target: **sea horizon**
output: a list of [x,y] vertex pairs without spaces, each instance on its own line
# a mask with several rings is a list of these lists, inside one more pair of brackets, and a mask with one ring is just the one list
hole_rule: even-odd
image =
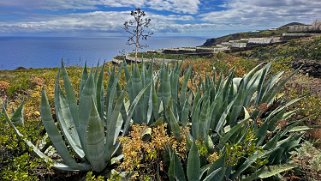
[[[0,70],[13,70],[19,67],[30,68],[49,68],[60,67],[62,58],[67,66],[83,66],[86,62],[88,66],[95,66],[99,62],[107,62],[112,60],[112,58],[125,52],[126,53],[132,52],[133,47],[126,45],[127,40],[126,36],[91,37],[77,36],[64,36],[66,37],[58,36],[0,36],[0,54],[2,55],[0,59]],[[154,50],[164,48],[184,47],[193,46],[199,46],[203,44],[208,37],[194,36],[155,36],[142,43],[149,46],[141,51]]]

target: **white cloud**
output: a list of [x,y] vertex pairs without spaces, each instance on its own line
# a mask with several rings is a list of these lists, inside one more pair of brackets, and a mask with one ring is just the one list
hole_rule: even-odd
[[258,28],[263,27],[279,26],[289,22],[296,21],[307,23],[311,23],[314,19],[321,18],[321,0],[267,0],[233,0],[225,3],[223,6],[226,10],[210,12],[199,16],[205,21],[211,23],[225,24],[226,26],[237,27],[247,27],[251,28],[258,27]]
[[37,9],[37,8],[42,9],[49,9],[53,10],[66,9],[96,9],[96,6],[117,7],[147,7],[156,10],[164,10],[172,12],[180,13],[193,14],[197,13],[200,5],[200,0],[12,0],[8,1],[4,0],[0,2],[0,6],[14,6],[22,8]]
[[144,5],[144,0],[97,0],[96,3],[97,4],[113,7],[127,7],[131,6],[140,7]]
[[72,14],[64,16],[60,16],[48,19],[49,20],[34,21],[22,22],[8,23],[4,23],[0,24],[0,29],[3,31],[23,31],[32,32],[39,31],[37,32],[46,31],[53,31],[76,30],[98,30],[111,31],[115,30],[120,27],[128,15],[124,12],[108,12],[96,11],[94,12],[78,14]]
[[194,14],[198,12],[200,3],[200,0],[146,0],[144,4],[153,9],[160,10],[164,10],[176,12],[181,13]]
[[[170,11],[167,15],[157,14],[157,11],[145,12],[152,20],[151,28],[155,33],[160,32],[189,32],[192,36],[201,31],[209,33],[222,30],[231,30],[244,31],[272,27],[276,27],[292,21],[297,21],[310,24],[313,20],[321,18],[321,0],[228,0],[222,5],[217,5],[215,0],[206,1],[196,0],[12,0],[8,1],[4,0],[0,1],[0,8],[11,6],[29,10],[25,11],[26,17],[22,17],[18,20],[9,19],[1,23],[0,18],[0,32],[41,32],[72,31],[82,31],[121,32],[124,21],[131,18],[128,11],[100,11],[98,6],[115,7],[141,7],[148,10]],[[36,9],[46,9],[50,13],[37,14],[33,10]],[[79,13],[76,9],[84,9],[86,13]],[[63,8],[65,13],[59,13]],[[222,7],[224,10],[216,10]],[[214,10],[210,11],[212,6]],[[71,14],[65,14],[66,12]]]
[[[71,14],[69,15],[52,17],[45,20],[23,22],[5,23],[0,23],[0,32],[40,32],[69,31],[67,30],[74,31],[97,31],[110,32],[117,31],[122,32],[123,23],[131,18],[130,13],[127,11],[118,12],[114,11],[93,11],[95,12],[83,13]],[[188,24],[178,24],[177,21],[183,22],[188,21],[195,19],[189,15],[178,16],[180,15],[169,15],[167,16],[149,13],[147,13],[147,16],[152,19],[150,28],[155,32],[163,32],[167,31],[172,32],[180,32],[186,30],[186,27],[190,28],[194,25]],[[196,28],[200,25],[195,25]]]

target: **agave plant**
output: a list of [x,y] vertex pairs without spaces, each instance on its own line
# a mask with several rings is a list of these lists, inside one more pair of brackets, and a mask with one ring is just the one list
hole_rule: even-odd
[[[138,103],[137,110],[134,112],[133,119],[136,123],[140,123],[151,124],[157,120],[166,113],[165,108],[169,106],[170,101],[172,101],[173,111],[176,117],[180,117],[180,119],[183,124],[187,124],[188,120],[188,115],[190,108],[190,103],[188,99],[192,93],[188,92],[187,83],[191,75],[191,69],[189,68],[184,75],[182,84],[179,80],[181,72],[181,68],[178,63],[173,69],[163,64],[158,72],[153,72],[152,66],[147,67],[143,62],[141,70],[138,68],[137,64],[134,65],[131,73],[126,65],[125,68],[125,72],[127,83],[127,89],[129,96],[129,100],[132,102],[142,88],[148,84],[151,84],[150,90],[144,93],[144,95],[140,102]],[[140,111],[145,110],[147,111]]]
[[[111,158],[115,156],[119,146],[117,139],[121,132],[125,132],[128,129],[130,120],[139,100],[147,89],[148,85],[140,90],[131,103],[129,107],[125,109],[126,119],[124,120],[120,113],[125,104],[124,99],[125,93],[116,94],[119,77],[121,72],[122,67],[116,75],[115,70],[109,80],[106,96],[103,85],[104,67],[99,70],[99,68],[89,74],[85,65],[80,83],[79,94],[79,104],[67,73],[63,65],[57,76],[56,80],[54,97],[55,101],[55,110],[57,117],[58,124],[56,124],[51,114],[51,109],[44,88],[42,92],[41,105],[41,119],[48,135],[57,152],[62,157],[63,163],[53,162],[53,166],[58,169],[71,171],[80,170],[92,170],[98,172],[104,170],[111,161]],[[33,144],[30,141],[26,140],[16,127],[13,121],[22,116],[20,107],[11,119],[6,115],[8,122],[13,126],[16,131],[32,149],[35,153],[46,161],[52,161],[48,156],[43,153]],[[64,93],[59,83],[61,73],[64,84]],[[69,153],[70,149],[74,153]]]
[[217,175],[222,168],[218,168],[209,170],[211,165],[210,164],[203,167],[201,167],[201,161],[199,152],[195,142],[193,142],[188,154],[185,172],[183,166],[179,158],[174,152],[170,151],[170,165],[168,173],[170,181],[171,180],[178,180],[183,181],[188,180],[192,181],[193,180],[201,180],[208,181],[215,180],[217,179]]
[[[143,63],[141,71],[135,63],[131,72],[125,64],[126,86],[128,101],[124,98],[126,94],[119,85],[122,66],[117,73],[115,68],[111,71],[106,91],[103,83],[104,73],[103,68],[88,73],[85,66],[80,83],[78,102],[64,66],[60,71],[56,79],[55,94],[55,109],[57,117],[57,125],[51,115],[51,111],[45,91],[42,92],[41,109],[42,120],[46,130],[63,163],[54,162],[54,167],[66,170],[93,170],[99,172],[106,168],[113,157],[117,156],[119,146],[117,139],[119,135],[126,135],[131,121],[135,123],[151,124],[161,118],[169,124],[170,130],[176,138],[180,139],[180,126],[189,126],[191,131],[187,141],[189,153],[186,162],[180,159],[173,151],[169,151],[170,158],[169,177],[173,180],[206,180],[241,179],[250,180],[269,177],[294,167],[288,164],[289,152],[299,145],[302,131],[310,128],[296,126],[301,122],[290,123],[284,127],[277,126],[280,120],[286,120],[296,112],[287,110],[288,107],[300,99],[293,100],[287,103],[280,103],[276,100],[277,94],[284,85],[287,79],[281,80],[282,73],[269,76],[270,63],[264,66],[260,65],[241,78],[235,78],[233,72],[225,78],[221,76],[211,78],[207,76],[205,80],[201,82],[195,93],[186,87],[191,75],[191,69],[187,70],[181,78],[181,68],[178,64],[173,68],[163,65],[156,75],[151,67],[147,67]],[[11,119],[6,115],[9,122],[36,154],[48,161],[51,159],[43,153],[29,141],[28,142],[14,125],[23,121],[20,107]],[[237,151],[231,152],[235,148],[241,147],[247,142],[251,147],[238,156]],[[211,163],[205,158],[214,153],[218,153],[218,158]],[[60,75],[62,75],[64,86],[59,85]]]
[[[233,72],[225,79],[221,76],[217,79],[207,77],[205,81],[201,83],[197,92],[194,93],[193,102],[189,116],[191,124],[191,135],[188,141],[191,143],[197,141],[200,143],[199,147],[206,150],[205,157],[213,153],[219,153],[219,159],[211,164],[201,162],[200,168],[207,168],[207,175],[214,175],[215,180],[232,179],[232,180],[239,179],[252,180],[260,178],[266,178],[287,170],[292,169],[293,165],[288,164],[290,151],[299,146],[302,132],[310,128],[298,126],[300,121],[290,123],[282,128],[277,126],[281,120],[286,120],[296,112],[294,111],[287,112],[287,107],[298,101],[298,99],[282,104],[277,104],[276,99],[276,95],[284,85],[287,79],[280,80],[282,73],[269,77],[267,76],[271,65],[268,64],[264,66],[259,65],[242,78],[234,78]],[[169,120],[168,121],[172,126],[174,134],[179,129],[179,125],[183,125],[180,121],[179,117],[175,116],[172,105],[167,110]],[[238,151],[242,152],[247,152],[240,155],[236,155],[237,158],[234,163],[230,163],[231,158],[237,151],[233,148],[247,146],[243,144],[249,142],[248,137],[249,132],[253,132],[250,144],[252,146],[250,150],[242,149]],[[173,171],[173,167],[177,167],[177,157],[171,155],[171,164],[169,172],[174,172],[178,170],[183,170],[178,168]],[[188,170],[185,174],[182,172],[177,172],[184,181],[183,176],[189,174]],[[191,167],[188,162],[183,168]],[[206,179],[202,175],[199,180]]]

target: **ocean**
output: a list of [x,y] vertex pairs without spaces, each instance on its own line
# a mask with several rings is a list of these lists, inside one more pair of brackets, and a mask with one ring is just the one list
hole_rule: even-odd
[[[126,37],[106,37],[102,38],[56,37],[0,37],[0,70],[10,70],[18,68],[16,67],[35,68],[59,67],[62,59],[67,66],[83,66],[86,62],[88,66],[94,66],[99,62],[110,61],[114,56],[123,54],[121,52],[131,52],[134,48],[126,45],[127,39]],[[190,46],[196,46],[201,45],[205,42],[205,38],[193,37],[152,37],[147,41],[142,42],[149,46],[143,50],[153,50],[161,48],[168,48]]]

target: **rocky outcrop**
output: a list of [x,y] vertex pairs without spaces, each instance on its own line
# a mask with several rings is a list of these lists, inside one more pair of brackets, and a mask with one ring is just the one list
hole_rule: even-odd
[[16,70],[26,70],[26,68],[21,66],[20,66],[15,69]]
[[292,62],[292,67],[295,69],[300,68],[300,72],[306,74],[307,74],[314,77],[321,78],[321,61],[313,60],[303,59],[301,60],[297,60]]
[[237,33],[231,34],[216,38],[207,39],[203,46],[214,46],[220,44],[224,42],[227,42],[231,40],[238,40],[244,38],[256,37],[260,37],[257,32],[244,32],[240,33]]

